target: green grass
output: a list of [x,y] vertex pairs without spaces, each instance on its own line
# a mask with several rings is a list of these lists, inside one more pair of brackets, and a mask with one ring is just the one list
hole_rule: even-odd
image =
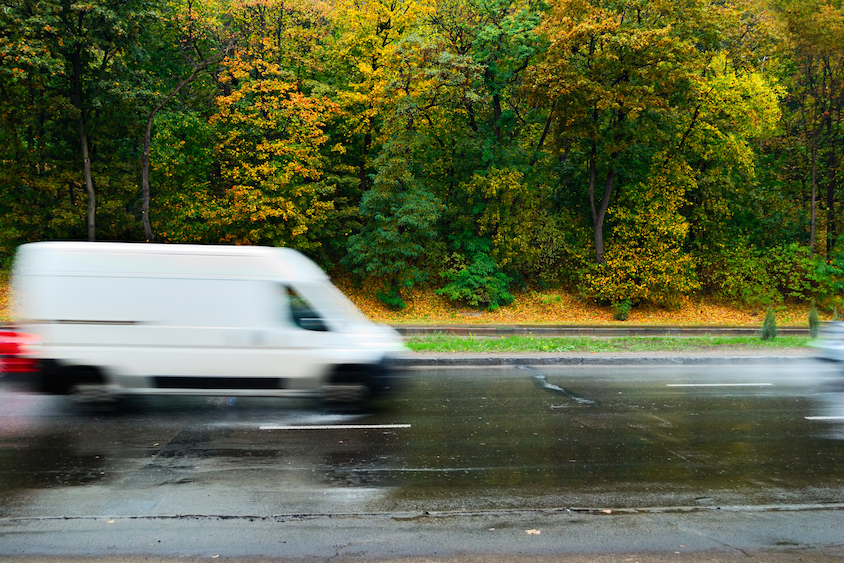
[[785,336],[765,341],[758,337],[748,336],[736,337],[722,336],[666,337],[545,337],[515,336],[496,338],[476,337],[472,336],[466,337],[446,335],[433,335],[407,338],[406,342],[409,349],[418,352],[500,353],[563,352],[643,352],[676,351],[692,352],[696,351],[735,350],[779,348],[804,348],[811,339],[807,337]]

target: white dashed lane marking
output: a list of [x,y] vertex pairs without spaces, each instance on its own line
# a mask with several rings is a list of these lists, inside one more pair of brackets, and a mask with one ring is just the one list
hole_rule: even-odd
[[667,387],[768,387],[774,385],[771,383],[690,383],[686,384],[666,384]]
[[359,429],[395,429],[410,428],[411,424],[342,424],[340,425],[263,425],[258,428],[261,430],[336,430]]

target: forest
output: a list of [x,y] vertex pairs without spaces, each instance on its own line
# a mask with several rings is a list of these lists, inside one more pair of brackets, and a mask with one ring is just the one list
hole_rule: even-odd
[[378,288],[378,299],[399,310],[411,288],[424,286],[457,303],[491,310],[511,304],[518,289],[561,287],[595,303],[623,309],[643,303],[675,308],[688,296],[703,296],[738,305],[770,306],[810,301],[829,312],[844,305],[844,161],[844,5],[834,0],[2,0],[0,11],[0,267],[8,269],[17,246],[28,241],[57,239],[288,246],[302,251],[328,270]]

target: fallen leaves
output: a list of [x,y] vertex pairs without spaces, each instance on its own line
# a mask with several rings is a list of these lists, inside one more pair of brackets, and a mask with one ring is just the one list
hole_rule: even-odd
[[[649,305],[635,306],[626,322],[614,321],[610,307],[602,307],[562,291],[530,291],[514,294],[517,298],[512,305],[501,307],[496,311],[476,310],[455,304],[429,290],[415,288],[405,293],[407,307],[400,311],[392,311],[376,298],[377,284],[368,284],[364,287],[355,287],[348,279],[334,281],[371,320],[388,324],[505,324],[528,325],[536,324],[575,325],[611,325],[728,326],[761,326],[766,311],[749,308],[739,308],[705,299],[688,299],[677,308],[669,309]],[[809,304],[789,304],[777,313],[777,325],[782,326],[808,326]],[[828,320],[828,315],[821,319]]]

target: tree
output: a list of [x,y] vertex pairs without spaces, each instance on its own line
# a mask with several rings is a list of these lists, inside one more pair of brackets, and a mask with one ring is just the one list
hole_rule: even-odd
[[621,2],[589,2],[585,0],[563,0],[553,6],[542,28],[550,43],[549,51],[535,71],[535,92],[553,106],[555,145],[565,159],[576,158],[585,173],[586,193],[593,231],[595,262],[602,263],[605,258],[604,222],[614,194],[622,184],[646,177],[651,154],[667,147],[677,126],[676,116],[691,112],[696,96],[695,75],[701,71],[713,40],[704,33],[708,21],[705,3],[697,0],[667,1],[625,0]]
[[787,28],[792,49],[785,56],[792,56],[795,69],[787,105],[790,109],[789,125],[805,149],[805,159],[802,168],[802,181],[809,184],[809,245],[811,253],[815,251],[817,235],[817,216],[819,192],[822,182],[826,182],[826,254],[830,253],[839,233],[837,203],[841,196],[840,179],[842,128],[842,111],[844,107],[844,9],[839,2],[827,0],[813,0],[806,2],[783,1],[775,4]]
[[626,301],[636,303],[645,301],[666,305],[677,305],[680,297],[689,294],[700,287],[696,277],[694,259],[684,249],[690,225],[681,212],[686,203],[686,193],[695,187],[693,170],[680,159],[673,158],[669,155],[659,155],[657,160],[665,163],[655,167],[651,176],[646,180],[631,187],[622,194],[617,205],[611,208],[608,214],[615,226],[614,236],[608,248],[608,259],[592,270],[588,277],[591,292],[600,301],[619,303]]
[[327,140],[325,129],[328,116],[336,110],[336,105],[325,96],[308,95],[300,91],[292,74],[282,65],[285,48],[284,25],[285,3],[267,1],[242,4],[233,15],[241,37],[235,50],[223,63],[225,75],[220,79],[228,93],[217,97],[217,110],[210,122],[217,130],[219,137],[216,155],[223,187],[222,214],[209,216],[209,221],[219,229],[221,240],[241,243],[291,246],[305,250],[319,248],[319,228],[333,211],[333,187],[322,182],[324,158],[322,148]]
[[351,0],[338,0],[336,9],[337,37],[335,58],[330,74],[334,76],[332,83],[343,119],[344,144],[349,150],[349,154],[357,171],[359,193],[363,194],[369,187],[369,179],[372,172],[373,155],[377,154],[382,121],[386,116],[381,107],[385,100],[385,90],[389,88],[393,77],[388,62],[401,39],[415,32],[421,24],[421,17],[430,11],[430,6],[426,0],[377,0],[370,2]]
[[[6,91],[28,92],[34,114],[39,117],[41,130],[37,135],[33,130],[24,136],[38,136],[40,145],[47,151],[38,156],[50,168],[64,169],[64,150],[74,135],[87,199],[87,238],[92,241],[96,235],[97,193],[92,165],[96,143],[109,144],[131,123],[132,112],[123,116],[123,124],[109,120],[111,110],[119,113],[128,93],[134,88],[132,69],[135,57],[141,50],[141,38],[148,23],[155,18],[154,0],[131,0],[115,4],[77,3],[66,0],[53,0],[41,2],[5,2],[1,15],[4,31],[2,64],[7,78]],[[117,125],[114,131],[109,131],[111,138],[107,140],[106,129]],[[92,139],[92,132],[104,135]],[[59,152],[51,147],[63,147]]]
[[[222,33],[223,26],[220,18],[225,15],[220,3],[203,2],[198,5],[192,0],[171,2],[171,13],[172,21],[167,34],[162,34],[173,42],[161,46],[164,52],[171,48],[177,50],[181,56],[171,58],[183,59],[188,71],[186,76],[173,76],[168,72],[159,85],[154,85],[150,96],[154,105],[147,114],[142,146],[141,177],[142,199],[142,221],[145,239],[149,242],[155,238],[149,217],[150,205],[149,163],[153,124],[157,114],[178,95],[180,91],[192,82],[201,71],[213,65],[218,65],[233,47],[231,38]],[[179,81],[174,85],[168,84],[174,77]]]

